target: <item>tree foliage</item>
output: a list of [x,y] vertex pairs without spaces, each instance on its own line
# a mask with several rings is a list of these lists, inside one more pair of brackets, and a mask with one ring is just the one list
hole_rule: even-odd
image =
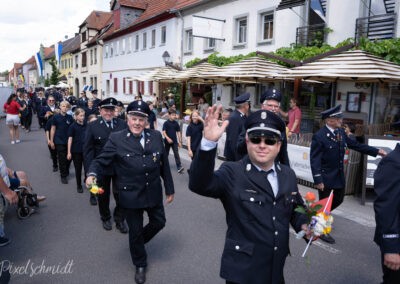
[[57,85],[59,81],[60,72],[59,71],[57,67],[55,57],[54,57],[50,60],[50,64],[52,68],[52,72],[50,77],[49,82],[52,85]]

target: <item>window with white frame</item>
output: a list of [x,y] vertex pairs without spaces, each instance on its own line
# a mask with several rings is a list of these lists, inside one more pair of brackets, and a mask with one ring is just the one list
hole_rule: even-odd
[[109,54],[109,45],[105,45],[105,58],[108,58]]
[[79,59],[77,54],[75,57],[75,69],[78,69],[79,63]]
[[115,43],[115,56],[118,56],[120,51],[120,47],[121,49],[120,44],[120,43],[121,42],[117,41]]
[[161,38],[160,43],[161,45],[165,45],[166,43],[166,26],[162,26],[161,29]]
[[113,47],[113,43],[111,43],[110,48],[110,57],[113,57],[114,50]]
[[235,22],[236,26],[236,43],[238,44],[242,44],[247,43],[247,25],[248,25],[247,21],[247,17],[240,17],[242,18],[237,18]]
[[93,65],[93,50],[90,50],[90,65]]
[[139,35],[136,35],[135,38],[135,51],[138,51],[139,49]]
[[127,53],[131,53],[131,47],[132,47],[131,43],[132,37],[128,37],[127,40]]
[[97,64],[97,48],[94,48],[94,64]]
[[185,31],[185,52],[191,52],[193,49],[193,38],[192,29],[190,29]]
[[121,40],[121,49],[120,53],[121,55],[125,54],[126,43],[126,39],[125,38]]
[[147,34],[145,31],[143,34],[143,42],[142,49],[146,49],[147,47]]
[[206,39],[205,40],[205,50],[214,50],[216,46],[216,42],[215,38],[208,38]]
[[156,31],[154,28],[151,33],[151,47],[154,48],[156,43]]
[[261,35],[260,39],[261,41],[265,41],[273,39],[274,16],[273,11],[268,11],[270,12],[267,12],[260,14],[261,18]]

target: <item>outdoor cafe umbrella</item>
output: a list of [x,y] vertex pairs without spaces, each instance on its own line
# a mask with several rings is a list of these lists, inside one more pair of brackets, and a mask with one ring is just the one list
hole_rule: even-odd
[[299,78],[323,81],[335,81],[340,80],[360,82],[400,82],[400,66],[396,64],[361,50],[355,50],[353,51],[348,51],[326,57],[311,63],[305,64],[301,66],[295,67],[285,72],[287,78]]

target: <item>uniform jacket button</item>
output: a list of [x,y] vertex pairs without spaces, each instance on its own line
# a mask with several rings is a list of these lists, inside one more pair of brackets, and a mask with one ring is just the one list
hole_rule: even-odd
[[237,250],[241,249],[240,248],[240,246],[236,245],[235,248]]
[[250,199],[251,202],[254,202],[254,198],[252,196]]
[[274,216],[273,215],[272,220],[275,221],[276,217]]
[[275,235],[278,235],[278,231],[275,231]]
[[274,247],[274,250],[277,251],[278,249],[278,247]]

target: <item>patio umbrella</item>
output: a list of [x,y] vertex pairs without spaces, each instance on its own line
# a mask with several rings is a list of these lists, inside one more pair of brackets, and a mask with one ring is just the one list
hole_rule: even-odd
[[400,66],[396,64],[373,55],[367,52],[359,50],[355,50],[353,51],[348,51],[327,57],[305,65],[293,68],[285,72],[287,78],[299,78],[323,81],[332,81],[343,80],[361,82],[400,82]]
[[283,74],[290,69],[288,69],[270,61],[263,59],[259,57],[249,57],[251,58],[244,59],[238,62],[233,63],[215,70],[210,71],[203,74],[203,78],[214,79],[224,79],[229,81],[232,83],[255,83],[265,81],[272,81],[281,79],[285,78]]

